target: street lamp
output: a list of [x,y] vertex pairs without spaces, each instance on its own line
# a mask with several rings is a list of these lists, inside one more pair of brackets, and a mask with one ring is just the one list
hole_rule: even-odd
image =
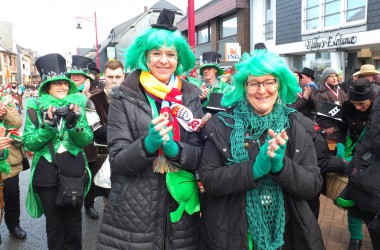
[[77,26],[76,29],[82,29],[81,25],[81,21],[84,20],[89,21],[94,23],[95,28],[96,44],[95,43],[96,49],[96,65],[99,70],[100,68],[100,64],[99,51],[98,40],[97,27],[97,23],[96,10],[94,13],[94,16],[90,17],[82,17],[80,16],[76,17]]

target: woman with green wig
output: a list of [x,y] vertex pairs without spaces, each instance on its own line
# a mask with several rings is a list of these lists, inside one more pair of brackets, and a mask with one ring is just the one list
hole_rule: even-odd
[[66,61],[62,55],[54,53],[45,55],[37,59],[35,64],[40,74],[42,82],[38,90],[38,98],[29,98],[27,104],[27,113],[22,141],[27,149],[33,152],[33,159],[30,174],[26,205],[27,211],[32,218],[39,218],[44,214],[46,219],[47,249],[82,249],[82,211],[83,195],[78,195],[76,205],[64,206],[56,202],[58,191],[59,179],[58,175],[74,178],[84,178],[84,190],[85,196],[90,186],[91,176],[83,148],[92,142],[93,136],[92,131],[86,120],[85,111],[86,98],[83,94],[77,93],[77,85],[66,76]]
[[197,250],[199,245],[199,199],[197,182],[194,174],[200,164],[202,148],[201,134],[197,132],[201,126],[202,108],[199,97],[201,90],[180,77],[183,73],[192,70],[195,64],[195,56],[185,39],[173,24],[175,13],[165,9],[159,15],[157,23],[140,35],[128,49],[126,57],[126,66],[134,70],[117,89],[113,90],[108,116],[107,140],[108,140],[112,187],[100,230],[98,249],[168,249]]
[[322,180],[317,163],[313,141],[313,122],[287,105],[296,100],[299,89],[297,80],[282,58],[266,49],[262,43],[261,48],[255,50],[251,55],[245,54],[240,62],[235,65],[237,73],[233,76],[234,90],[223,97],[222,105],[230,108],[213,117],[203,129],[202,136],[205,140],[204,149],[199,174],[207,195],[207,202],[202,210],[201,225],[201,249],[209,250],[224,249],[234,250],[257,249],[267,250],[284,249],[325,249],[318,224],[306,201],[318,194],[322,185]]

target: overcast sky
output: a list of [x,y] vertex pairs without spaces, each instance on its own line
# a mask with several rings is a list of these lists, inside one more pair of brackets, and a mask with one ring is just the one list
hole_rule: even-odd
[[[2,11],[0,21],[7,21],[13,23],[13,38],[19,46],[29,48],[43,55],[50,53],[59,53],[64,56],[70,52],[74,55],[77,47],[94,47],[95,43],[95,26],[93,22],[82,20],[81,25],[83,29],[76,29],[77,24],[76,17],[88,17],[89,20],[93,20],[94,12],[96,12],[98,29],[98,36],[99,44],[107,38],[112,28],[144,12],[144,5],[149,8],[160,0],[8,0],[4,0],[2,4],[1,8],[8,11]],[[188,4],[188,0],[166,0],[186,12]],[[210,1],[208,0],[194,0],[195,10]]]

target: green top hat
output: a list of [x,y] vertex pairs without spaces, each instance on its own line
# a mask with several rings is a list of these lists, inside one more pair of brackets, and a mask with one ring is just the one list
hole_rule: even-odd
[[214,67],[216,70],[217,68],[217,76],[220,76],[224,74],[224,73],[223,69],[220,68],[218,64],[220,61],[221,55],[217,52],[212,51],[210,52],[206,52],[202,54],[203,61],[203,65],[199,68],[200,72],[200,75],[204,76],[203,75],[203,69],[209,67]]
[[40,57],[36,60],[35,65],[41,77],[42,81],[38,90],[38,96],[42,95],[44,90],[44,86],[49,83],[55,81],[66,80],[69,84],[69,89],[68,94],[72,94],[77,92],[77,87],[75,83],[71,79],[66,76],[66,71],[67,71],[65,58],[62,55],[55,53],[51,54],[48,54],[44,56]]
[[177,210],[170,213],[170,218],[173,223],[178,222],[181,218],[184,211],[191,215],[195,213],[200,211],[199,191],[196,178],[195,178],[194,174],[183,170],[180,170],[176,172],[168,172],[166,175],[166,182],[167,188],[172,197],[178,202],[179,206]]
[[69,77],[71,77],[72,74],[79,74],[83,75],[88,79],[93,80],[91,81],[95,80],[88,75],[90,65],[92,65],[92,60],[89,58],[83,56],[73,55],[72,58],[72,69],[68,72],[65,74]]

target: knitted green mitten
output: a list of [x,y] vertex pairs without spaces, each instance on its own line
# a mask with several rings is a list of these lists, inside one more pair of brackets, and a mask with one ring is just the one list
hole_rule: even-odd
[[164,144],[162,148],[163,153],[167,156],[171,158],[175,157],[178,153],[179,151],[179,147],[177,143],[173,140],[173,134],[171,130],[169,133],[170,140],[165,143]]
[[261,148],[257,156],[253,165],[253,176],[255,180],[256,180],[269,173],[271,169],[271,160],[267,154],[268,148],[268,142],[267,140]]

